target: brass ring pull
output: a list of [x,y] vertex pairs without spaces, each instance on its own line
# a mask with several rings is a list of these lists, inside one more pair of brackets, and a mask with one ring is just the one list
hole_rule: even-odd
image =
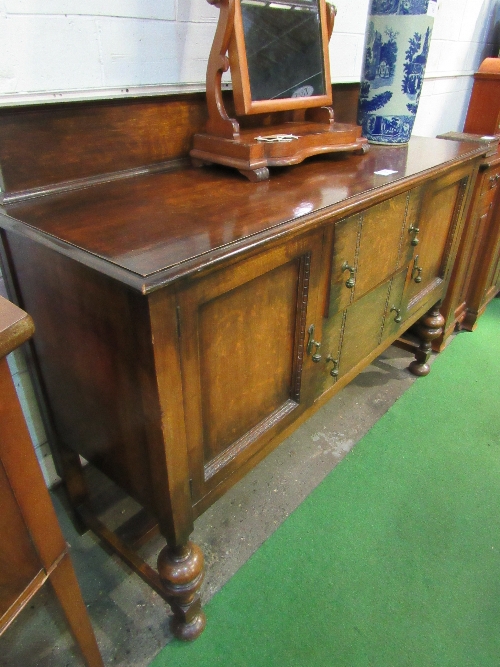
[[333,363],[333,367],[330,371],[330,375],[335,378],[338,377],[339,373],[338,367],[339,365],[339,361],[338,359],[334,359],[332,355],[330,353],[326,359],[326,363],[331,362]]
[[345,283],[346,287],[349,288],[353,288],[355,285],[355,275],[356,271],[355,267],[349,265],[348,261],[344,261],[341,268],[342,272],[348,271],[350,272],[350,276]]
[[497,182],[500,178],[500,172],[489,178],[490,184],[490,189],[494,188],[495,187]]
[[420,229],[416,226],[411,225],[408,230],[410,234],[414,234],[414,238],[410,241],[412,246],[417,246],[419,242],[418,235],[420,231]]
[[[321,359],[321,354],[319,354],[319,350],[321,346],[321,342],[314,340],[315,324],[311,324],[308,330],[309,338],[307,346],[307,354],[312,355],[312,361],[317,364]],[[313,349],[315,349],[314,355],[313,353]]]
[[423,268],[419,266],[418,265],[418,261],[419,257],[417,254],[415,257],[414,263],[414,267],[412,273],[412,277],[415,283],[421,283],[422,281],[422,276]]
[[400,323],[402,320],[401,311],[402,310],[394,306],[393,305],[389,312],[393,312],[393,310],[396,314],[394,320],[396,323]]

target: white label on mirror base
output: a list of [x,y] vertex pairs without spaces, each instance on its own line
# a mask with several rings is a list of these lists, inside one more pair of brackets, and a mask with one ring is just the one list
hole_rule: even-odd
[[495,136],[485,135],[480,137],[481,140],[492,141],[496,140],[498,138]]
[[437,13],[438,5],[438,4],[437,0],[430,0],[428,5],[427,14],[428,16],[435,17]]
[[280,142],[278,143],[290,142],[299,139],[299,137],[295,135],[289,134],[274,134],[276,135],[259,136],[254,138],[257,141],[271,143],[275,143]]
[[395,170],[387,169],[382,169],[384,170],[375,171],[374,174],[377,175],[387,176],[392,174],[399,173]]

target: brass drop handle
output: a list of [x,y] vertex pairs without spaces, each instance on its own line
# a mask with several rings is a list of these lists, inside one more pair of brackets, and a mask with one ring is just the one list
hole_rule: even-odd
[[418,235],[420,231],[420,229],[416,226],[411,225],[408,230],[410,234],[414,234],[414,238],[410,241],[412,246],[417,246],[419,242]]
[[419,257],[417,254],[415,257],[414,266],[412,274],[413,279],[415,283],[419,283],[422,282],[422,274],[423,268],[419,266],[418,265],[418,261]]
[[[319,354],[319,350],[321,346],[321,342],[314,340],[315,324],[311,324],[308,330],[309,338],[307,346],[307,354],[312,355],[312,362],[318,363],[321,359],[321,354]],[[313,353],[313,349],[315,349],[314,355]]]
[[332,362],[333,363],[333,367],[330,371],[330,375],[335,378],[339,375],[339,371],[338,368],[339,364],[339,360],[338,359],[334,359],[332,355],[330,353],[326,359],[326,363]]
[[495,187],[497,182],[500,178],[500,172],[489,178],[490,185],[490,189],[494,188]]
[[342,272],[348,271],[350,272],[350,276],[345,283],[346,287],[349,288],[353,288],[355,285],[355,275],[356,271],[355,267],[349,265],[348,261],[344,261],[341,268]]
[[402,310],[394,306],[393,305],[389,312],[393,312],[393,310],[396,314],[394,320],[396,323],[400,323],[402,320],[401,311]]

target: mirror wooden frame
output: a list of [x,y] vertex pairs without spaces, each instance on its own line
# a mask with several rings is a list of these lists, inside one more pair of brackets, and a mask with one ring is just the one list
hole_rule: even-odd
[[332,4],[318,0],[321,38],[321,48],[325,89],[325,95],[318,96],[272,99],[254,101],[251,96],[251,90],[242,13],[240,0],[236,0],[234,7],[234,29],[228,51],[236,113],[242,115],[326,106],[332,104],[331,82],[328,45],[333,28],[335,9]]
[[[327,0],[319,0],[323,60],[326,94],[318,96],[255,101],[251,99],[249,75],[246,54],[240,0],[206,0],[220,9],[219,19],[207,65],[206,90],[208,117],[205,133],[196,134],[193,139],[193,147],[190,153],[193,164],[199,167],[216,163],[235,168],[253,182],[269,179],[269,167],[287,166],[296,164],[313,155],[332,152],[367,152],[369,143],[361,134],[361,128],[357,125],[336,123],[331,105],[332,99],[328,46],[333,29],[336,10]],[[241,129],[237,119],[229,117],[225,108],[222,93],[222,74],[230,69],[236,113],[240,116],[278,112],[289,112],[289,117],[286,121],[257,128]]]

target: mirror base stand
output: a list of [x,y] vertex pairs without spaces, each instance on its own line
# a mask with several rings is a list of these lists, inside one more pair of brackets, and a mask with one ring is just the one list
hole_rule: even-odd
[[269,179],[269,167],[279,167],[295,165],[314,155],[335,152],[344,152],[365,153],[368,149],[368,142],[361,134],[361,126],[333,122],[333,112],[328,106],[317,109],[307,109],[304,120],[297,120],[263,128],[242,129],[231,138],[207,133],[195,134],[193,142],[193,148],[190,152],[193,165],[199,167],[216,163],[234,168],[254,182]]
[[[266,100],[260,108],[260,112],[288,111],[292,121],[260,128],[241,129],[238,120],[229,117],[224,105],[221,86],[223,73],[231,69],[234,82],[248,81],[248,73],[241,63],[242,53],[238,49],[236,37],[243,28],[235,28],[235,11],[242,11],[238,0],[207,0],[220,10],[219,19],[207,66],[206,91],[208,118],[205,133],[194,134],[193,147],[190,153],[193,165],[199,167],[216,163],[235,168],[253,183],[269,179],[269,167],[280,167],[294,165],[313,155],[334,152],[346,152],[365,153],[368,149],[368,141],[361,136],[361,126],[335,123],[333,109],[329,106],[320,106],[331,103],[331,93],[323,96],[323,101],[316,100],[317,106],[308,106],[315,103],[307,98],[293,101],[293,105],[287,106],[285,100]],[[329,69],[327,59],[327,43],[332,33],[336,9],[324,0],[318,0],[323,23],[323,42],[325,77],[329,81]],[[238,110],[238,98],[237,89],[234,89],[234,100]]]

